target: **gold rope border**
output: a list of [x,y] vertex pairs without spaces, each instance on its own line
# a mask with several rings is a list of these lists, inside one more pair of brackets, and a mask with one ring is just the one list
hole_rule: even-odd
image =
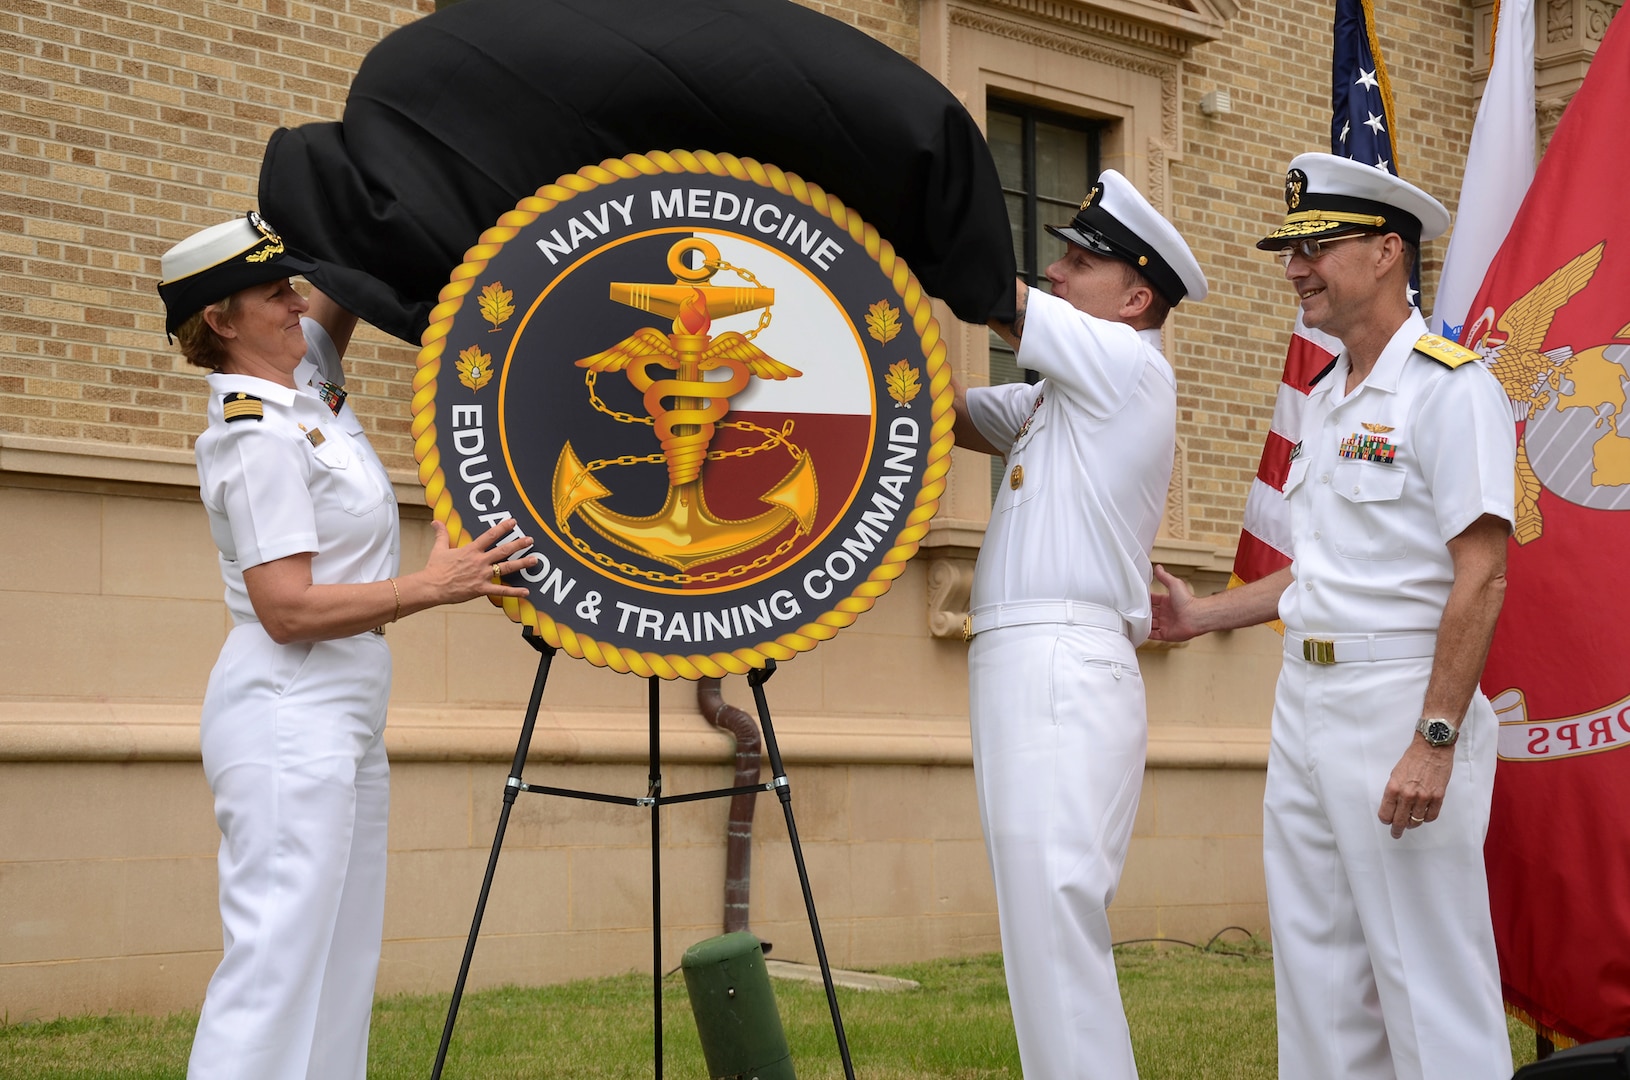
[[670,174],[710,175],[751,181],[809,206],[861,244],[889,279],[920,338],[932,399],[928,454],[917,499],[884,559],[852,592],[814,620],[769,642],[728,653],[679,655],[643,652],[598,642],[538,611],[529,599],[495,598],[512,620],[531,627],[547,642],[571,655],[620,672],[691,680],[745,673],[770,659],[787,660],[833,637],[875,604],[917,551],[946,487],[954,422],[947,349],[927,295],[888,241],[837,197],[791,173],[752,159],[701,151],[674,150],[630,155],[585,167],[537,190],[484,231],[441,291],[424,335],[412,384],[412,437],[427,504],[446,526],[454,546],[471,540],[448,492],[436,438],[433,407],[445,341],[463,301],[490,260],[515,236],[540,216],[582,194],[623,179]]

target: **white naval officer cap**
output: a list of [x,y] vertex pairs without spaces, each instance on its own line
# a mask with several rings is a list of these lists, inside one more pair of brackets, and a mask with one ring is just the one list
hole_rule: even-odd
[[186,319],[210,304],[249,286],[315,271],[317,264],[289,247],[258,213],[250,210],[246,215],[203,229],[173,246],[162,255],[158,291],[166,307],[166,332],[171,336]]
[[1450,216],[1444,205],[1423,190],[1376,166],[1326,153],[1303,153],[1290,162],[1285,180],[1286,215],[1283,222],[1255,245],[1262,250],[1280,250],[1296,239],[1358,232],[1395,233],[1413,246],[1440,236],[1449,228]]
[[1181,235],[1141,194],[1131,182],[1115,170],[1103,170],[1069,226],[1045,226],[1051,234],[1100,255],[1131,263],[1168,302],[1174,305],[1184,299],[1204,300],[1209,287],[1198,263]]

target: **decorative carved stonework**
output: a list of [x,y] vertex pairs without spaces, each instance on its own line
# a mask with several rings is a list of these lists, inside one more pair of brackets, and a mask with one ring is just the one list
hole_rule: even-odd
[[1186,453],[1186,441],[1179,435],[1176,444],[1172,474],[1168,490],[1165,510],[1159,535],[1166,538],[1184,540],[1189,539],[1189,518],[1187,497],[1189,468]]
[[1600,43],[1604,38],[1608,26],[1621,4],[1610,0],[1586,0],[1585,9],[1586,18],[1585,37],[1588,41]]
[[[1620,9],[1623,0],[1544,0],[1536,5],[1535,86],[1539,150],[1544,150],[1565,106],[1579,87],[1615,13]],[[1488,74],[1495,24],[1495,0],[1471,0],[1473,24],[1472,75],[1474,94],[1481,95]]]
[[1170,0],[1154,0],[1162,7],[1171,9],[1171,15],[1150,11],[1147,5],[1126,3],[1115,0],[980,0],[979,6],[1005,10],[1042,22],[1055,24],[1093,38],[1184,57],[1194,44],[1214,39],[1239,9],[1234,0],[1195,0],[1187,4]]
[[951,7],[950,20],[955,25],[1044,48],[1114,67],[1156,77],[1161,80],[1162,126],[1161,141],[1168,146],[1179,145],[1179,114],[1178,66],[1175,61],[1167,63],[1082,40],[1061,36],[1051,31],[968,8]]
[[1546,16],[1546,41],[1552,43],[1564,41],[1572,36],[1574,25],[1574,0],[1548,0]]
[[968,617],[975,562],[973,558],[955,557],[936,557],[930,562],[928,573],[928,623],[931,636],[936,638],[961,640],[964,636],[964,621]]
[[1151,204],[1163,212],[1169,213],[1171,208],[1168,200],[1167,169],[1167,158],[1169,147],[1165,141],[1151,138],[1146,143],[1146,157],[1148,164],[1148,181],[1145,193]]
[[1568,102],[1562,98],[1547,98],[1536,103],[1537,121],[1537,132],[1540,153],[1543,153],[1556,129]]

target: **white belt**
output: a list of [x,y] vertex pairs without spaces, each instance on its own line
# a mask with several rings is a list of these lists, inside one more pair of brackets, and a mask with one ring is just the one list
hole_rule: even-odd
[[1287,630],[1284,643],[1286,654],[1316,664],[1329,664],[1362,661],[1380,661],[1434,656],[1437,636],[1431,633],[1401,633],[1305,635]]
[[1106,606],[1080,601],[1059,600],[1055,601],[1026,601],[980,606],[964,620],[964,640],[970,640],[979,633],[1004,627],[1042,623],[1088,626],[1128,634],[1126,622],[1119,612]]

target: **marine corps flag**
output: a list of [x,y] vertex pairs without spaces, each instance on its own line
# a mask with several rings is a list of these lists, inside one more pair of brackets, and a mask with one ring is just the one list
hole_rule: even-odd
[[321,264],[312,280],[363,319],[402,339],[418,342],[439,293],[475,238],[539,187],[601,160],[684,148],[770,163],[843,198],[892,245],[927,291],[971,323],[1012,317],[1015,269],[1000,181],[980,130],[960,103],[926,71],[858,30],[785,0],[466,0],[392,32],[367,55],[353,83],[342,121],[277,131],[267,147],[260,180],[259,204],[292,244]]
[[1565,113],[1506,238],[1468,312],[1462,342],[1479,351],[1512,400],[1518,426],[1517,519],[1509,553],[1508,592],[1482,683],[1500,716],[1499,754],[1486,856],[1502,980],[1507,1004],[1542,1033],[1581,1043],[1630,1033],[1630,820],[1623,811],[1630,782],[1630,642],[1624,562],[1630,541],[1630,219],[1615,202],[1614,185],[1629,165],[1621,109],[1630,96],[1630,23],[1614,20],[1585,80]]

